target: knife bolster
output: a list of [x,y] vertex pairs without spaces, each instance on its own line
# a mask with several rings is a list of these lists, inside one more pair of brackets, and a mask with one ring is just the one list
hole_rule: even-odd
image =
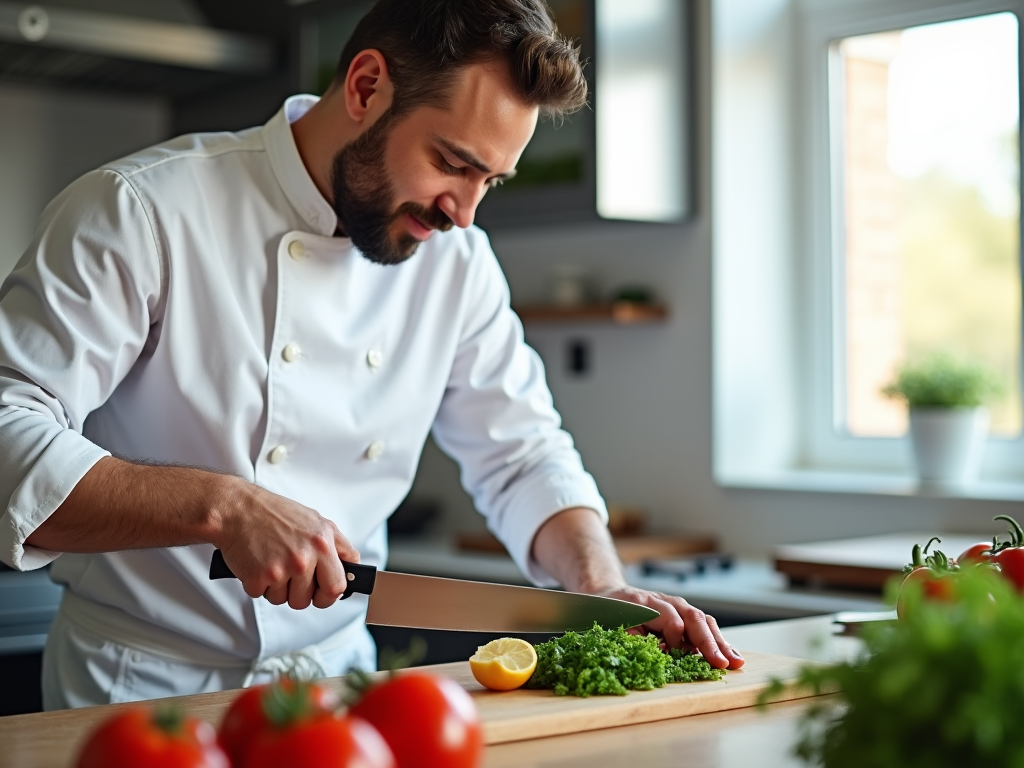
[[343,565],[348,582],[346,590],[340,599],[346,599],[355,593],[370,595],[373,592],[377,570],[375,566],[355,564],[343,560]]

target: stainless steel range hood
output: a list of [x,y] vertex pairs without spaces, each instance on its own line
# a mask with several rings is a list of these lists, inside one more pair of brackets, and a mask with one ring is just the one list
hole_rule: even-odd
[[0,78],[46,84],[68,84],[178,96],[240,78],[273,70],[275,55],[273,44],[260,38],[211,28],[199,23],[201,15],[191,10],[185,0],[127,3],[129,8],[147,13],[111,13],[109,7],[119,8],[116,0],[67,0],[38,4],[0,1]]

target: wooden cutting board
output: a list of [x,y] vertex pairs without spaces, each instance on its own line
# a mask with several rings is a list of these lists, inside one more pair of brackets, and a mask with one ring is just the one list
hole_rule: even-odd
[[[635,692],[626,695],[583,698],[554,696],[551,692],[522,690],[500,693],[488,691],[474,681],[466,661],[420,669],[452,678],[468,690],[476,702],[484,727],[485,740],[489,745],[667,719],[751,706],[772,678],[793,679],[805,660],[748,652],[744,669],[728,673],[723,681],[668,685],[655,691]],[[0,766],[31,766],[35,768],[68,768],[86,737],[97,724],[130,704],[118,704],[75,710],[15,716],[0,718]],[[167,699],[182,707],[189,714],[217,725],[238,690]],[[344,689],[343,678],[333,678],[323,682],[341,693]],[[806,692],[789,690],[778,700],[790,700],[806,696]]]
[[[483,721],[486,743],[494,744],[580,732],[754,706],[758,696],[774,677],[792,681],[806,661],[787,657],[745,652],[746,665],[740,670],[727,673],[724,680],[670,685],[651,691],[634,691],[625,696],[559,697],[549,691],[521,690],[500,693],[488,691],[475,682],[466,662],[434,667],[460,683],[473,695]],[[807,696],[806,692],[789,689],[779,700],[790,700]]]
[[[842,587],[881,592],[889,579],[901,573],[903,568],[911,559],[911,551],[914,544],[925,544],[932,534],[909,532],[779,546],[774,549],[775,569],[787,575],[791,583],[821,587]],[[940,534],[941,543],[933,545],[932,549],[939,549],[954,558],[973,543],[991,540],[991,534]]]

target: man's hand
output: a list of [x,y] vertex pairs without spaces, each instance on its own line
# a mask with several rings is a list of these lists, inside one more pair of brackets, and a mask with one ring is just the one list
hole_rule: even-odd
[[314,510],[245,481],[233,478],[234,482],[216,508],[221,519],[211,540],[224,553],[225,561],[240,580],[247,594],[254,598],[262,596],[275,605],[287,604],[294,609],[304,609],[311,604],[319,608],[326,608],[334,604],[345,591],[348,582],[340,560],[357,563],[361,556],[333,522],[321,516]]
[[661,614],[658,619],[643,625],[641,632],[656,634],[665,648],[697,649],[714,668],[738,669],[744,665],[744,659],[724,638],[715,618],[694,607],[681,597],[627,587],[602,591],[601,595],[639,604],[655,609]]
[[567,590],[616,598],[640,604],[657,610],[661,616],[638,630],[656,634],[667,648],[696,648],[713,667],[738,669],[745,661],[724,639],[714,618],[705,614],[680,597],[637,589],[626,585],[619,559],[607,529],[593,510],[584,508],[571,508],[558,513],[547,521],[536,534],[532,548],[533,556],[542,567],[562,584]]
[[287,603],[293,608],[329,607],[345,592],[346,579],[340,560],[359,562],[359,553],[332,522],[311,509],[234,476],[189,467],[151,466],[109,457],[100,460],[75,487],[62,505],[28,537],[25,544],[56,552],[93,553],[211,543],[221,549],[230,568],[241,580],[246,593],[255,598],[262,596],[275,605]]

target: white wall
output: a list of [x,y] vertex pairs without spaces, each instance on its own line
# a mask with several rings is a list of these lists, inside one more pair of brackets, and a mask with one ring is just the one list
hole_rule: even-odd
[[9,273],[30,241],[39,215],[47,203],[69,183],[83,173],[111,160],[165,139],[169,128],[169,110],[161,100],[119,97],[3,84],[0,88],[0,280]]
[[[640,504],[651,512],[655,526],[666,531],[713,531],[730,551],[764,555],[777,543],[902,530],[989,530],[993,514],[1018,514],[1018,503],[721,488],[713,478],[712,340],[716,322],[729,323],[730,317],[716,317],[714,303],[724,286],[713,282],[741,279],[712,267],[720,242],[758,251],[758,239],[742,231],[724,231],[725,227],[743,228],[744,220],[724,221],[716,215],[713,237],[711,202],[720,202],[722,189],[712,194],[712,141],[729,135],[765,146],[762,125],[721,125],[742,106],[744,82],[734,76],[744,72],[771,80],[788,66],[783,25],[778,16],[785,4],[758,0],[695,0],[697,43],[697,215],[684,227],[595,227],[516,234],[496,232],[491,237],[511,285],[514,301],[526,303],[543,297],[544,279],[552,263],[588,264],[610,287],[623,282],[645,282],[657,288],[672,310],[670,322],[660,327],[618,328],[529,329],[528,338],[544,357],[554,398],[587,464],[609,501]],[[413,494],[440,499],[446,506],[448,529],[464,529],[481,525],[459,485],[455,465],[429,445]],[[715,185],[732,180],[728,193],[749,196],[745,204],[783,217],[775,198],[792,193],[783,188],[742,189],[742,156],[724,155],[715,144]],[[587,336],[593,345],[593,374],[578,381],[565,376],[562,347],[568,337]],[[789,277],[772,272],[776,254],[766,251],[763,271],[747,278],[755,296],[759,280],[784,281]],[[750,391],[756,399],[768,359],[749,369]],[[756,336],[751,338],[748,355],[757,360]],[[773,142],[785,152],[787,137],[775,135]],[[712,128],[712,72],[717,113]],[[710,48],[713,8],[715,51]],[[755,408],[772,408],[772,402],[755,402]],[[761,53],[751,59],[749,42]],[[777,222],[782,237],[789,224]]]
[[792,15],[788,0],[717,0],[713,35],[714,61],[712,113],[714,272],[715,464],[716,478],[726,482],[742,471],[769,472],[793,465],[799,446],[797,423],[799,391],[793,347],[795,312],[792,221],[794,121],[792,117]]

